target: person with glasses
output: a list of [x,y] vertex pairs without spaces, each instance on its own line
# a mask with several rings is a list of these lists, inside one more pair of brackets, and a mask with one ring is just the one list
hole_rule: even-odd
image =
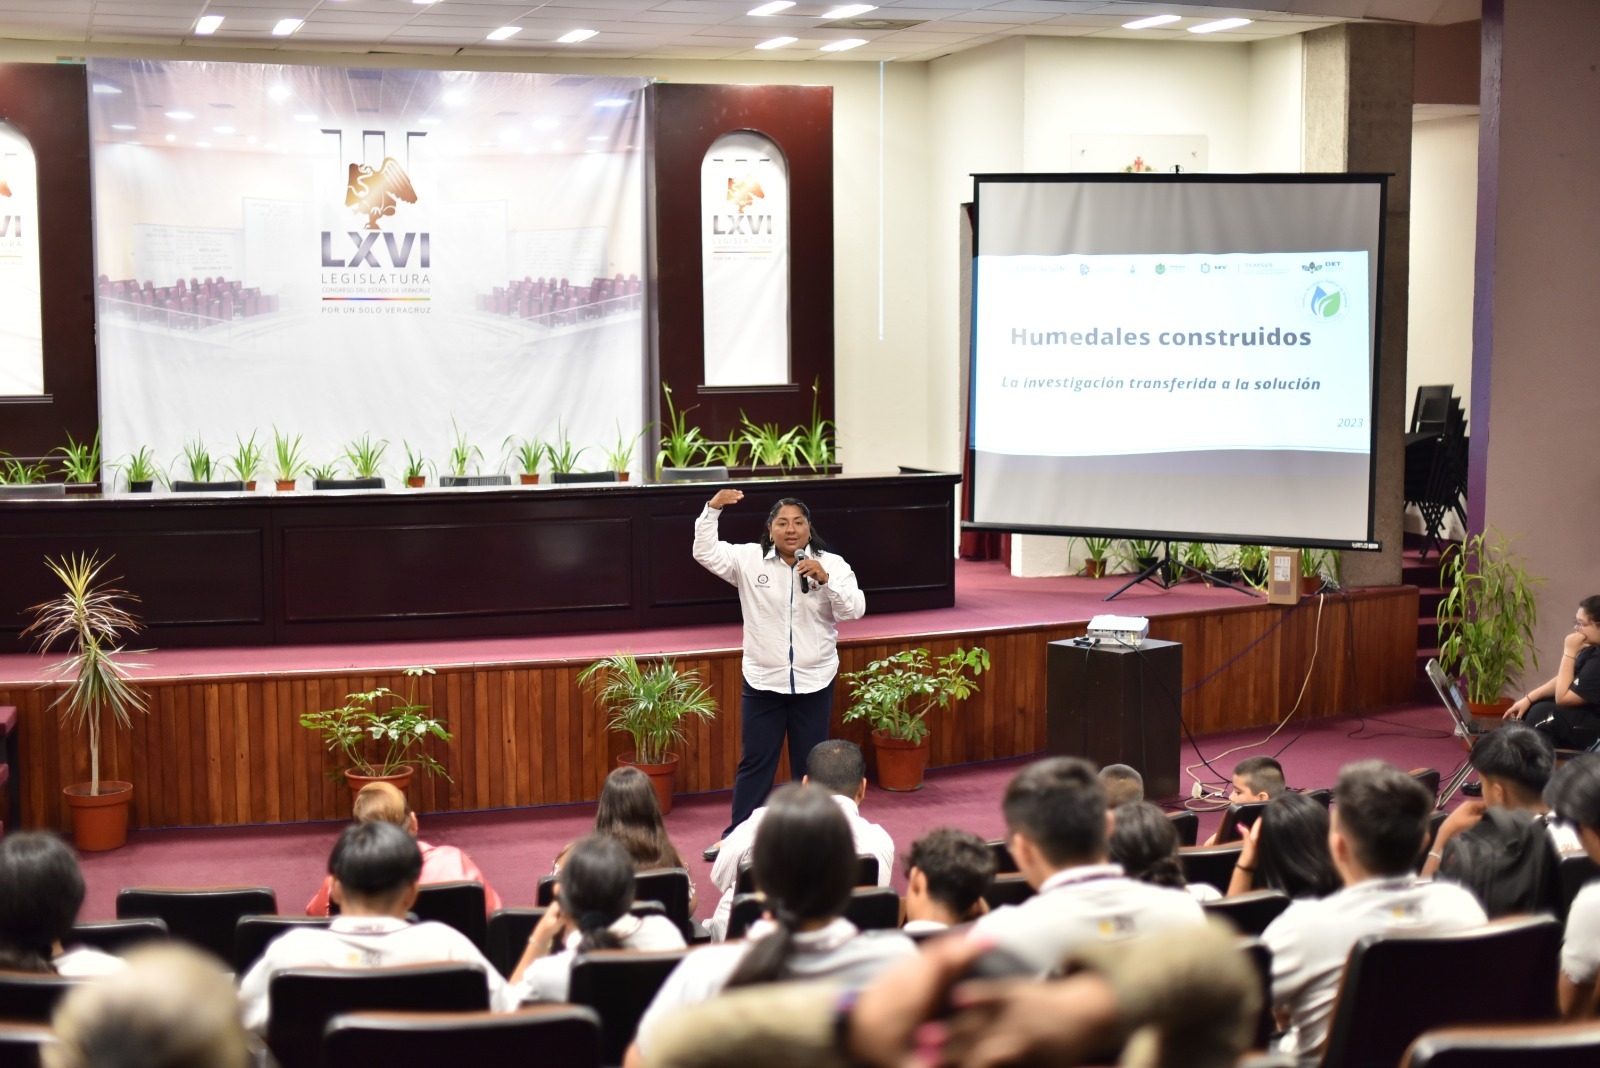
[[1556,676],[1519,698],[1505,714],[1506,718],[1521,719],[1547,735],[1557,748],[1588,748],[1600,740],[1600,631],[1600,594],[1579,601],[1572,632],[1565,639]]

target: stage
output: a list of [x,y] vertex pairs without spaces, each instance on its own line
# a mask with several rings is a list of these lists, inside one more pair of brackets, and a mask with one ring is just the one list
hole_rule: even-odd
[[[592,800],[626,742],[604,730],[605,718],[574,679],[588,661],[616,651],[671,654],[703,674],[725,713],[712,723],[691,725],[678,780],[680,793],[728,789],[737,764],[738,625],[718,623],[636,630],[448,640],[159,650],[133,657],[151,698],[151,714],[103,747],[102,775],[136,782],[135,827],[216,826],[345,818],[349,792],[323,774],[327,762],[315,735],[297,726],[299,712],[337,706],[350,691],[405,686],[399,669],[416,663],[439,671],[423,683],[419,699],[445,714],[456,739],[438,752],[454,781],[418,779],[411,792],[423,812],[470,811]],[[1305,683],[1301,714],[1312,718],[1374,710],[1409,700],[1413,691],[1418,591],[1408,586],[1343,591],[1282,608],[1231,590],[1185,584],[1168,591],[1142,584],[1108,606],[1118,613],[1150,616],[1152,637],[1184,643],[1184,723],[1197,734],[1270,724],[1291,708]],[[940,652],[977,642],[989,648],[994,664],[973,699],[934,715],[930,765],[938,767],[1023,756],[1044,748],[1045,646],[1081,634],[1088,619],[1109,607],[1100,599],[1125,578],[1013,579],[999,563],[956,563],[953,607],[895,612],[870,611],[865,619],[841,627],[842,671],[915,644]],[[87,778],[87,762],[73,738],[59,736],[38,656],[0,655],[0,704],[18,705],[24,826],[66,827],[61,787]],[[835,723],[836,734],[866,742],[865,731]],[[835,702],[835,719],[848,700],[841,690]]]

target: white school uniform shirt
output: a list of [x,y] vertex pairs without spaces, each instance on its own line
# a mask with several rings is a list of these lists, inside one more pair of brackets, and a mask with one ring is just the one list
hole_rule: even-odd
[[820,692],[838,674],[837,623],[861,618],[865,613],[865,598],[848,563],[834,552],[815,552],[829,578],[826,584],[811,583],[810,592],[802,592],[795,569],[784,563],[774,548],[764,553],[758,543],[730,544],[717,539],[720,510],[706,506],[694,526],[693,559],[738,589],[743,622],[743,675],[752,687],[766,691],[791,694]]
[[[825,979],[847,989],[862,989],[887,968],[918,953],[915,943],[899,931],[860,931],[846,919],[837,918],[819,930],[794,934],[788,965],[789,977],[798,980]],[[718,996],[754,942],[776,928],[768,921],[761,921],[752,927],[746,940],[708,946],[691,951],[665,981],[641,1019],[635,1043],[647,1059],[651,1035],[662,1020],[684,1007],[706,1001]]]
[[1297,1057],[1301,1064],[1316,1064],[1326,1041],[1340,981],[1352,947],[1365,935],[1395,933],[1443,933],[1482,925],[1488,920],[1474,894],[1458,885],[1406,876],[1369,879],[1323,898],[1296,900],[1266,928],[1261,939],[1272,952],[1272,1007],[1289,1009],[1290,1027],[1279,1050]]
[[[712,882],[723,892],[713,915],[706,925],[714,940],[722,941],[726,936],[736,889],[738,872],[753,848],[757,830],[767,810],[764,806],[753,811],[747,819],[732,831],[724,841],[712,871]],[[832,797],[844,813],[851,829],[857,854],[871,854],[878,859],[878,886],[887,886],[891,883],[895,853],[893,839],[884,828],[863,818],[854,799],[834,793]]]
[[[514,988],[520,1001],[563,1002],[568,999],[571,971],[583,933],[573,930],[568,936],[562,952],[547,955],[532,962]],[[686,948],[678,926],[663,915],[638,917],[628,914],[610,925],[610,931],[620,939],[623,949],[643,951],[672,950]]]
[[1087,946],[1205,924],[1205,915],[1198,901],[1185,890],[1158,886],[1126,877],[1120,865],[1107,863],[1074,867],[1055,872],[1040,885],[1038,893],[1020,904],[1003,906],[979,918],[971,928],[971,936],[988,939],[1022,959],[1042,975],[1058,969],[1069,955]]
[[268,994],[271,980],[278,972],[298,968],[370,968],[447,963],[473,964],[485,972],[488,983],[490,1009],[499,1012],[515,1011],[521,1001],[513,988],[465,935],[445,924],[429,921],[414,924],[394,917],[336,915],[327,928],[293,929],[271,942],[263,955],[240,982],[239,993],[245,1027],[264,1034],[269,1016]]
[[1573,900],[1566,923],[1561,955],[1561,971],[1571,982],[1582,987],[1592,986],[1597,975],[1600,975],[1600,883],[1590,883],[1582,888]]
[[57,973],[63,977],[76,978],[98,977],[117,973],[127,968],[127,962],[122,958],[87,946],[75,946],[52,958],[51,962]]

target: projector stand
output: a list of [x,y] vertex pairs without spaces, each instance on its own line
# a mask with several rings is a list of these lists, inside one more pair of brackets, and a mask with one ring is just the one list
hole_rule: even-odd
[[1183,580],[1169,581],[1170,569],[1176,569],[1214,585],[1226,587],[1250,596],[1260,597],[1257,591],[1236,585],[1212,573],[1200,569],[1172,557],[1170,551],[1170,542],[1164,542],[1162,556],[1114,592],[1104,597],[1102,601],[1111,601],[1139,583],[1147,581],[1155,583],[1163,590],[1171,589]]

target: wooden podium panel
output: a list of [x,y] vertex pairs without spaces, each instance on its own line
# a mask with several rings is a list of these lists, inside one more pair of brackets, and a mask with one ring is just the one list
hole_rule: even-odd
[[1180,691],[1183,680],[1181,643],[1148,639],[1136,648],[1114,643],[1089,646],[1073,641],[1050,642],[1047,648],[1047,754],[1080,756],[1100,767],[1114,763],[1128,764],[1143,775],[1146,798],[1164,798],[1179,794]]

